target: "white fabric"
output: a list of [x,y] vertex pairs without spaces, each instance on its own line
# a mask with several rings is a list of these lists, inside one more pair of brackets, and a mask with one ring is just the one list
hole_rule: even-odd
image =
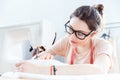
[[[26,73],[18,72],[12,73],[14,72],[10,72],[6,73],[6,75],[10,75],[8,76],[10,77],[7,76],[7,78],[10,78],[16,79],[20,78],[27,79],[32,80],[30,79],[35,80],[120,80],[120,74],[106,74],[92,75],[55,75],[57,76],[51,75],[46,75],[38,74]],[[4,75],[3,77],[2,75],[2,78],[6,78],[6,76]]]

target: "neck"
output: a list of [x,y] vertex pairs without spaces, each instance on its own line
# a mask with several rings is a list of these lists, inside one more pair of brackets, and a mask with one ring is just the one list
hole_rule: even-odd
[[89,50],[91,47],[91,40],[90,40],[86,42],[87,43],[81,46],[78,46],[77,48],[77,52],[80,53],[82,53]]

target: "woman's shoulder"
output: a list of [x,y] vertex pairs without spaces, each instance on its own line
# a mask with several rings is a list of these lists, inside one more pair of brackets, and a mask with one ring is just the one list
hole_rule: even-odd
[[96,37],[93,39],[93,43],[96,45],[102,44],[103,45],[107,45],[112,43],[108,40],[102,38]]
[[63,37],[59,39],[57,43],[62,47],[68,47],[69,45],[69,37],[67,36],[63,36]]
[[98,54],[105,53],[111,55],[113,51],[113,47],[110,41],[108,40],[106,40],[102,38],[96,38],[94,39],[94,43],[95,51],[98,52],[100,53]]
[[64,36],[58,40],[63,43],[64,43],[68,42],[69,38],[68,36]]

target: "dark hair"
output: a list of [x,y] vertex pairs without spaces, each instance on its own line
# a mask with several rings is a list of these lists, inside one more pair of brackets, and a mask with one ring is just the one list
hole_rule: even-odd
[[102,23],[103,11],[104,6],[101,4],[97,4],[99,5],[89,6],[83,6],[79,7],[74,11],[70,17],[70,19],[75,16],[76,17],[77,17],[82,20],[86,22],[89,27],[89,29],[93,31],[97,30],[97,29],[102,27]]

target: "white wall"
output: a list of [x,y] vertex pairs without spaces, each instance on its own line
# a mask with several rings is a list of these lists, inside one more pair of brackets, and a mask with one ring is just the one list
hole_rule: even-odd
[[0,0],[0,27],[11,25],[24,23],[37,22],[43,19],[45,19],[49,21],[54,24],[55,27],[54,27],[57,32],[58,32],[58,36],[61,37],[64,33],[64,23],[69,19],[69,15],[73,12],[74,9],[81,5],[85,4],[92,5],[98,3],[103,3],[105,6],[105,12],[104,10],[105,16],[105,21],[106,23],[118,21],[120,20],[120,15],[119,17],[120,9],[119,11],[120,4],[119,6],[120,1],[118,0]]

